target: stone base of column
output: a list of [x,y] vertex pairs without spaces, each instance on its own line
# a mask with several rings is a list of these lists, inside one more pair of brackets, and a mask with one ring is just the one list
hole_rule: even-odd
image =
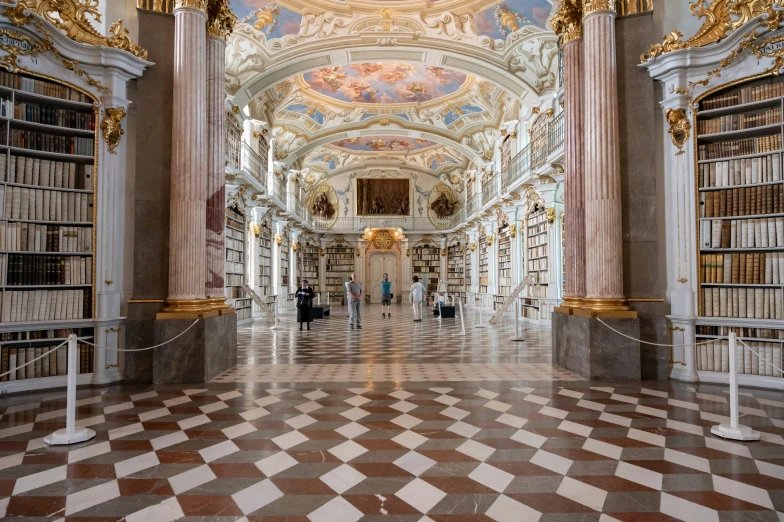
[[212,307],[213,310],[217,310],[221,312],[221,315],[226,315],[236,313],[236,310],[231,306],[226,303],[226,297],[218,297],[216,298],[207,298],[208,305]]
[[583,302],[583,298],[579,297],[565,296],[562,301],[562,304],[553,310],[557,313],[571,315],[575,309],[581,308]]
[[[579,316],[575,313],[571,315],[561,313],[553,314],[552,354],[554,363],[592,381],[615,382],[637,382],[641,381],[640,343],[622,336],[609,329],[595,318]],[[640,323],[638,319],[623,318],[613,319],[608,318],[605,322],[613,328],[639,340]]]
[[[213,317],[217,317],[221,315],[230,315],[236,312],[233,307],[225,305],[225,298],[217,299],[176,300],[171,300],[167,299],[163,308],[160,312],[156,314],[156,319],[161,320],[184,319],[201,319]],[[224,308],[218,308],[219,300]]]
[[[237,365],[237,323],[236,314],[207,318],[200,321],[184,334],[173,341],[152,351],[152,382],[156,384],[205,383],[227,370]],[[175,337],[193,324],[190,319],[176,320],[154,321],[154,344],[162,343]]]

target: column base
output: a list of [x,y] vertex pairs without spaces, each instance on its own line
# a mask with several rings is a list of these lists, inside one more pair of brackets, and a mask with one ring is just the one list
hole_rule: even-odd
[[[610,330],[593,317],[582,316],[577,314],[580,310],[571,315],[560,313],[553,315],[552,353],[554,363],[592,381],[617,382],[641,382],[641,360],[640,343],[622,336]],[[640,323],[638,318],[608,318],[607,323],[615,329],[639,340]]]
[[584,317],[621,318],[628,318],[630,319],[637,318],[637,312],[631,309],[624,298],[583,298],[580,307],[573,312],[573,315],[578,315]]
[[230,308],[234,309],[230,305],[226,304],[226,297],[221,297],[211,298],[207,297],[207,304],[213,308],[211,309],[222,311]]
[[[156,319],[160,320],[183,319],[202,319],[221,316],[221,309],[216,308],[217,300],[213,299],[195,299],[191,300],[179,299],[167,299],[162,310],[156,314]],[[223,299],[224,304],[226,299]],[[234,309],[225,305],[229,308]]]
[[[173,341],[153,350],[152,359],[152,380],[154,384],[203,383],[208,381],[227,370],[237,365],[237,320],[235,314],[206,318],[195,325],[184,334]],[[154,321],[154,344],[162,343],[173,338],[192,325],[192,321],[187,319],[175,320]]]

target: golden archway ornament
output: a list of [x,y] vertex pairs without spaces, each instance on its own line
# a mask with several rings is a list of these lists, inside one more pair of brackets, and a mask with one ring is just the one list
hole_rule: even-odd
[[670,128],[668,132],[670,135],[672,143],[680,150],[683,148],[690,136],[691,130],[691,124],[688,119],[684,109],[669,109],[666,113],[666,117]]

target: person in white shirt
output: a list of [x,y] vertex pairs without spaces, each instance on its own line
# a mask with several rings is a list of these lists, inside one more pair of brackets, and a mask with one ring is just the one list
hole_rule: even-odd
[[410,289],[410,299],[413,305],[414,315],[414,322],[422,322],[422,307],[426,292],[425,288],[419,280],[418,276],[413,276],[413,283]]

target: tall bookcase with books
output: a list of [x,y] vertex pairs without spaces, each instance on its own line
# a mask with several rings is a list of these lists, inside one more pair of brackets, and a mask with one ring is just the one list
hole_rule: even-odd
[[479,284],[479,293],[486,294],[488,290],[489,278],[489,246],[487,243],[487,237],[485,231],[480,231],[479,238],[479,264],[478,268]]
[[447,287],[448,293],[464,301],[466,296],[465,291],[465,260],[463,252],[465,247],[459,243],[448,246],[447,255]]
[[298,268],[297,272],[298,278],[295,286],[299,286],[303,279],[307,279],[314,292],[319,292],[319,247],[309,244],[302,247],[301,253],[297,256]]
[[440,248],[434,245],[421,245],[413,248],[412,257],[412,270],[414,276],[418,276],[420,280],[426,287],[429,296],[437,291],[440,273]]
[[345,283],[348,277],[354,270],[354,260],[355,256],[354,249],[351,245],[346,245],[338,244],[326,248],[326,257],[325,290],[330,293],[330,299],[338,299],[345,298]]
[[[701,101],[697,119],[697,156],[698,224],[699,264],[697,342],[710,342],[696,347],[696,370],[708,378],[711,372],[729,372],[729,341],[718,339],[732,331],[763,356],[781,367],[784,338],[784,177],[782,170],[782,105],[784,85],[780,76],[744,84],[718,93]],[[749,350],[740,345],[736,357],[739,374],[771,379],[783,377]]]
[[464,274],[465,274],[464,280],[465,288],[466,293],[464,295],[463,304],[467,304],[467,295],[470,290],[471,292],[472,278],[472,256],[473,252],[468,241],[464,249],[463,259],[465,270]]
[[498,236],[499,240],[498,247],[499,248],[498,257],[499,262],[498,267],[498,293],[494,298],[494,304],[496,308],[502,305],[507,297],[511,294],[512,286],[512,240],[509,227],[508,225],[500,229]]
[[[32,389],[66,385],[66,346],[45,357],[41,357],[73,333],[81,340],[94,341],[95,332],[90,319],[94,317],[95,275],[95,202],[96,114],[91,98],[77,90],[54,82],[2,71],[0,75],[0,325],[0,374],[39,357],[43,358],[7,376],[0,377],[0,382],[28,380],[14,389]],[[87,345],[79,343],[79,374],[92,374],[94,365],[94,351]]]
[[526,250],[526,275],[533,277],[535,283],[527,288],[526,298],[522,300],[522,317],[537,320],[550,319],[551,306],[542,302],[542,299],[546,297],[547,287],[549,283],[549,254],[547,213],[543,205],[537,203],[526,218],[525,224]]
[[262,222],[259,231],[259,287],[261,296],[269,296],[274,295],[274,290],[272,286],[272,234],[271,225],[267,222]]
[[288,294],[290,283],[289,279],[290,275],[290,245],[288,237],[285,235],[281,237],[281,242],[279,246],[280,250],[280,284],[282,288],[282,292],[284,296]]
[[252,320],[252,300],[245,293],[241,286],[246,282],[246,250],[247,244],[245,215],[236,207],[231,207],[226,209],[226,221],[225,225],[226,239],[225,250],[226,254],[225,261],[225,294],[228,304],[236,309],[238,323]]

